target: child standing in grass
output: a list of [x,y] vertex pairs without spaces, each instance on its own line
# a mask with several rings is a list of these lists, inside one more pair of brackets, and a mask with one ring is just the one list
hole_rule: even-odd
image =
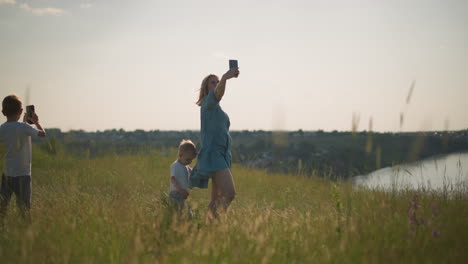
[[178,159],[171,165],[170,170],[171,175],[170,180],[170,191],[169,196],[172,203],[173,203],[180,209],[184,208],[184,203],[187,198],[189,194],[189,177],[192,169],[188,166],[197,155],[196,146],[192,141],[188,140],[182,140],[179,145],[178,154]]
[[13,192],[16,196],[16,202],[23,217],[29,218],[29,210],[31,206],[31,161],[32,157],[31,146],[31,137],[45,137],[46,133],[39,123],[39,117],[33,112],[31,117],[25,117],[24,121],[30,121],[37,127],[35,128],[24,122],[18,122],[23,112],[22,103],[19,97],[15,95],[10,95],[5,97],[2,103],[2,113],[8,120],[0,126],[0,142],[4,144],[6,152],[4,160],[4,171],[2,175],[0,191],[0,219],[2,222]]

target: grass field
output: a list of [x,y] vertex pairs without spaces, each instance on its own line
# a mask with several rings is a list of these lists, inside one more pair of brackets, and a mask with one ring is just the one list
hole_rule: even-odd
[[206,218],[209,191],[198,189],[192,192],[188,201],[193,208],[194,216],[191,220],[173,213],[167,205],[165,194],[168,190],[169,168],[175,157],[175,152],[157,153],[153,155],[111,156],[94,159],[76,159],[66,155],[48,155],[36,148],[33,155],[33,195],[32,224],[26,225],[18,219],[14,201],[10,205],[5,226],[0,231],[0,263],[234,263],[465,263],[468,259],[468,191],[462,189],[448,199],[447,194],[422,191],[385,192],[353,189],[348,183],[335,183],[324,179],[287,175],[266,174],[262,171],[234,166],[233,171],[238,194],[229,211],[213,222]]

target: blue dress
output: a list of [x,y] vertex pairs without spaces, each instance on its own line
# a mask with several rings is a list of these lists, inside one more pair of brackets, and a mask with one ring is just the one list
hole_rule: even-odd
[[215,96],[214,90],[211,90],[205,98],[203,99],[200,112],[201,114],[201,147],[198,156],[198,161],[190,176],[189,181],[190,188],[198,187],[201,188],[208,188],[208,181],[212,176],[213,172],[229,168],[231,168],[231,161],[232,157],[231,152],[231,138],[229,134],[230,121],[228,116],[221,108],[218,101]]

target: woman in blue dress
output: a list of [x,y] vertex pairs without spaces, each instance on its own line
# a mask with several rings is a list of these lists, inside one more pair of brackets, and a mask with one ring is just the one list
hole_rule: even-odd
[[220,79],[214,74],[209,75],[203,79],[200,90],[199,98],[197,103],[201,108],[200,112],[201,116],[201,147],[199,151],[197,164],[193,170],[190,179],[190,188],[208,188],[208,180],[212,178],[211,202],[210,200],[209,208],[216,217],[217,208],[221,205],[225,210],[233,200],[236,193],[233,179],[231,171],[231,138],[229,134],[230,121],[228,116],[222,109],[219,104],[225,92],[226,84],[227,80],[239,76],[239,68],[233,68],[226,72]]

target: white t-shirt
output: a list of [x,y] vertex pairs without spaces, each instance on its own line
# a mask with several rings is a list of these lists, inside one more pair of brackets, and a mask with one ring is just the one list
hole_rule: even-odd
[[0,142],[4,144],[6,152],[4,159],[4,174],[11,177],[20,176],[31,176],[31,161],[32,157],[31,146],[31,137],[37,137],[39,132],[38,130],[27,124],[22,122],[6,122],[0,126]]
[[[189,189],[189,177],[191,169],[189,166],[185,166],[182,164],[177,160],[171,165],[170,169],[171,177],[174,176],[179,186],[184,189],[187,190]],[[174,187],[171,181],[170,182],[170,191],[176,191],[175,185]]]

